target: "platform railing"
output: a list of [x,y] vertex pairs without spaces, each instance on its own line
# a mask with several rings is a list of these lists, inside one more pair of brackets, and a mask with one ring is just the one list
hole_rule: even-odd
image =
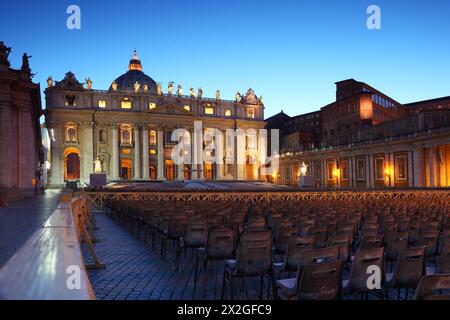
[[[72,199],[72,194],[63,194],[58,206],[42,227],[35,231],[32,235],[0,271],[0,299],[25,300],[91,300],[96,298],[86,272],[86,267],[105,267],[99,262],[93,246],[95,224],[88,200],[84,194]],[[85,266],[81,249],[81,242],[85,242],[94,263]]]
[[283,201],[322,200],[379,200],[400,199],[421,200],[425,201],[429,200],[450,198],[450,189],[437,190],[417,189],[403,190],[383,190],[361,191],[226,191],[222,190],[212,191],[181,191],[177,190],[167,191],[101,191],[83,192],[93,205],[99,208],[103,207],[104,203],[109,200],[124,201],[209,201],[238,201],[250,203],[260,202]]

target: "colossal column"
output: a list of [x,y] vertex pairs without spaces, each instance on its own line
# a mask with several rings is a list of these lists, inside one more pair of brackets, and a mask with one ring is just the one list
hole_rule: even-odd
[[158,127],[157,139],[158,157],[157,177],[158,180],[165,180],[163,166],[163,155],[164,151],[163,140],[163,136],[164,132],[162,126]]
[[112,138],[112,158],[110,172],[110,178],[111,180],[115,180],[119,179],[119,148],[118,133],[118,129],[117,124],[113,123],[111,124]]
[[141,178],[140,163],[140,138],[139,125],[135,125],[134,128],[134,179],[136,180]]
[[149,180],[149,140],[148,127],[149,126],[145,125],[142,128],[142,156],[143,160],[142,173],[142,178],[145,180]]
[[81,154],[83,161],[82,172],[83,170],[83,179],[85,184],[90,184],[90,176],[93,172],[94,161],[93,138],[94,122],[85,122],[82,127],[83,135],[83,139],[81,142],[80,148]]

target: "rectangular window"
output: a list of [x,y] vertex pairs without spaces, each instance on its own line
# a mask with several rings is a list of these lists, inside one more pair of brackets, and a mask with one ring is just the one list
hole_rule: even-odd
[[231,115],[231,110],[230,109],[226,109],[225,111],[225,115],[226,117],[230,117]]
[[357,170],[357,181],[365,181],[366,172],[365,171],[365,160],[363,159],[358,159],[356,160]]
[[148,105],[149,110],[155,109],[156,107],[156,103],[154,103],[150,102]]
[[76,101],[76,97],[72,95],[68,95],[67,94],[66,99],[65,105],[68,106],[76,106],[75,99]]
[[154,149],[150,149],[150,153],[149,151],[150,155],[155,155],[156,154],[156,150]]
[[407,180],[407,162],[406,155],[400,155],[395,157],[395,165],[396,163],[395,170],[397,180]]
[[190,106],[189,105],[185,105],[184,108],[185,109],[183,110],[190,111]]
[[204,111],[206,115],[214,115],[214,108],[212,107],[205,107]]
[[251,118],[251,119],[255,118],[255,109],[253,108],[247,108],[247,118]]
[[384,170],[384,157],[377,157],[379,158],[375,158],[375,179],[378,180],[383,180],[385,179]]
[[121,101],[121,108],[124,109],[130,109],[132,108],[132,104],[131,101]]
[[98,107],[101,108],[106,108],[106,101],[104,100],[99,100],[98,103]]
[[341,163],[341,179],[344,180],[348,180],[349,178],[349,165],[348,160],[342,160]]

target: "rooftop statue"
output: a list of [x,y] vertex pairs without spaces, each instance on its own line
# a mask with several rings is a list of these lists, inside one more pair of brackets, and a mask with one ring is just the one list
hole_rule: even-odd
[[90,78],[86,78],[88,79],[85,79],[87,87],[87,90],[92,90],[92,80]]
[[220,89],[216,90],[216,100],[220,100],[220,90],[218,90]]
[[168,88],[168,95],[172,95],[173,91],[173,84],[174,84],[172,80],[170,83],[169,81]]
[[11,52],[12,51],[10,47],[5,46],[3,41],[0,41],[0,64],[5,64],[9,66],[10,66],[8,58],[9,58],[9,55]]
[[177,88],[177,94],[178,96],[182,96],[182,87],[180,83]]
[[189,93],[190,91],[190,97],[194,97],[195,95],[195,93],[193,87],[190,87]]
[[162,89],[161,84],[159,81],[157,84],[157,95],[161,96],[162,94]]
[[136,93],[139,91],[141,85],[140,84],[137,80],[134,85],[135,94]]
[[113,91],[116,91],[118,86],[117,82],[115,81],[112,83],[112,87]]
[[201,87],[198,89],[198,98],[201,99],[203,94],[203,91]]
[[240,92],[238,91],[237,90],[236,97],[236,102],[240,102],[240,101],[242,97]]
[[149,89],[147,82],[146,84],[145,82],[143,86],[144,92],[148,92],[148,88]]
[[47,84],[48,88],[53,87],[53,77],[51,76],[50,75],[47,79]]

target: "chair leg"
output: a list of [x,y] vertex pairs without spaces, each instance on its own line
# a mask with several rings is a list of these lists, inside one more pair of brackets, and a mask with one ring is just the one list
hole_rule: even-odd
[[194,279],[194,288],[196,288],[198,280],[198,271],[199,259],[198,252],[196,252],[196,260],[195,264]]
[[260,278],[260,283],[259,298],[261,300],[263,299],[263,295],[264,281],[264,275],[261,275]]
[[207,260],[206,259],[203,273],[203,292],[204,298],[206,298],[207,292],[207,280],[208,276],[209,264]]

